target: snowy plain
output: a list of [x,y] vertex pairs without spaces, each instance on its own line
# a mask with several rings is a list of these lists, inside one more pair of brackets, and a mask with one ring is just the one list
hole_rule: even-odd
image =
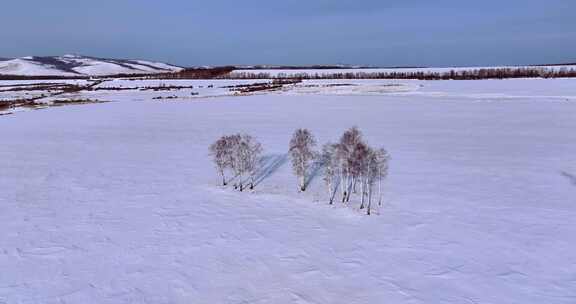
[[[0,116],[0,289],[0,303],[485,303],[576,303],[576,224],[576,79],[518,79],[470,81],[306,81],[281,91],[234,97],[215,80],[213,89],[198,97],[163,101],[151,100],[160,92],[138,91],[87,91],[91,98],[106,97],[110,103],[59,107]],[[371,145],[385,147],[392,156],[383,204],[375,215],[366,216],[357,210],[357,204],[328,206],[321,176],[315,176],[307,193],[299,193],[286,154],[289,139],[295,128],[308,127],[321,143],[338,140],[340,133],[356,124]],[[221,135],[236,132],[248,132],[263,142],[265,157],[271,164],[253,192],[241,193],[220,186],[206,147]],[[207,87],[207,81],[184,81],[192,85]]]

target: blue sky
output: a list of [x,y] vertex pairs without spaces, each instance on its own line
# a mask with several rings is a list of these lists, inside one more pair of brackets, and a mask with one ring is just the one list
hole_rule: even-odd
[[333,64],[337,63],[388,66],[432,66],[555,63],[576,61],[576,0],[485,0],[481,1],[447,0],[307,0],[264,1],[260,0],[212,0],[208,1],[180,0],[100,0],[96,1],[62,0],[3,0],[0,6],[0,57],[14,57],[30,55],[58,55],[70,53],[104,57],[150,59],[185,65],[268,64]]

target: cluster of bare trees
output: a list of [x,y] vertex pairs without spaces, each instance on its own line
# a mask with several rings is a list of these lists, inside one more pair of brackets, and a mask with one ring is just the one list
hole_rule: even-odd
[[367,214],[369,215],[372,209],[376,182],[378,185],[377,190],[378,204],[381,204],[382,198],[382,180],[387,176],[389,156],[386,150],[382,148],[376,149],[372,148],[363,140],[362,135],[358,128],[354,127],[344,132],[338,143],[328,143],[323,146],[321,157],[324,168],[324,177],[329,195],[329,204],[333,203],[339,184],[342,202],[349,202],[352,193],[360,195],[360,209],[367,208]]
[[[382,148],[375,149],[371,147],[364,141],[361,131],[356,127],[352,127],[344,132],[337,143],[328,143],[322,146],[320,153],[316,151],[317,141],[308,129],[297,129],[290,140],[288,153],[291,159],[293,171],[298,178],[298,186],[300,191],[306,191],[307,187],[315,172],[323,168],[324,180],[327,188],[329,205],[333,203],[340,191],[342,204],[350,201],[352,194],[359,195],[360,209],[366,208],[366,213],[370,215],[377,197],[379,206],[382,201],[382,181],[387,176],[389,156],[386,150]],[[262,148],[261,144],[252,136],[245,134],[224,135],[211,145],[209,150],[224,186],[234,181],[234,189],[242,191],[247,187],[254,190]]]
[[244,134],[234,134],[232,135],[225,135],[220,138],[210,146],[210,153],[218,171],[222,179],[222,185],[225,186],[232,180],[234,181],[234,188],[243,191],[248,184],[250,189],[254,189],[256,174],[258,167],[258,163],[262,150],[262,146],[255,138],[250,135]]
[[373,199],[377,184],[378,205],[382,200],[382,180],[387,176],[389,156],[386,150],[382,148],[376,149],[372,148],[363,140],[361,131],[355,126],[344,132],[338,143],[328,143],[323,146],[321,153],[314,152],[316,141],[310,131],[306,129],[300,129],[296,130],[290,142],[289,152],[292,160],[293,169],[299,181],[299,187],[302,192],[306,190],[306,179],[312,166],[316,163],[321,165],[324,170],[324,180],[326,184],[329,200],[329,204],[333,204],[338,188],[340,189],[342,203],[349,202],[352,194],[360,194],[360,209],[366,208],[369,216],[373,207]]

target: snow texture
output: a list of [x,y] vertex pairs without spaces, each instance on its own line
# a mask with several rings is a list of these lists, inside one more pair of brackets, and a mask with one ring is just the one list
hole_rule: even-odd
[[[434,303],[571,304],[576,302],[576,247],[574,243],[576,207],[576,81],[571,79],[541,80],[514,80],[496,81],[424,81],[352,82],[365,87],[395,83],[407,86],[410,90],[364,94],[333,94],[334,86],[314,92],[285,91],[251,96],[186,99],[174,102],[152,101],[153,91],[134,100],[121,91],[110,103],[60,107],[0,117],[0,232],[0,303],[328,303]],[[306,194],[300,193],[286,155],[289,138],[296,128],[309,127],[320,143],[337,140],[341,132],[356,124],[372,146],[384,146],[392,156],[383,205],[373,217],[359,212],[357,198],[349,205],[328,206],[321,175],[313,178]],[[206,149],[220,135],[244,131],[257,137],[264,145],[264,164],[255,192],[240,193],[220,186],[218,177]],[[305,82],[299,86],[326,84],[322,82]]]

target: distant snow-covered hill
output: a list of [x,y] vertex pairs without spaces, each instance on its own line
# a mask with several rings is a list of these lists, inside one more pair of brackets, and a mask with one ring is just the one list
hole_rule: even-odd
[[34,56],[11,59],[0,59],[0,74],[11,75],[36,76],[98,76],[120,74],[133,74],[156,73],[174,72],[182,70],[183,68],[169,64],[138,60],[110,59],[73,55],[66,55],[62,56]]

